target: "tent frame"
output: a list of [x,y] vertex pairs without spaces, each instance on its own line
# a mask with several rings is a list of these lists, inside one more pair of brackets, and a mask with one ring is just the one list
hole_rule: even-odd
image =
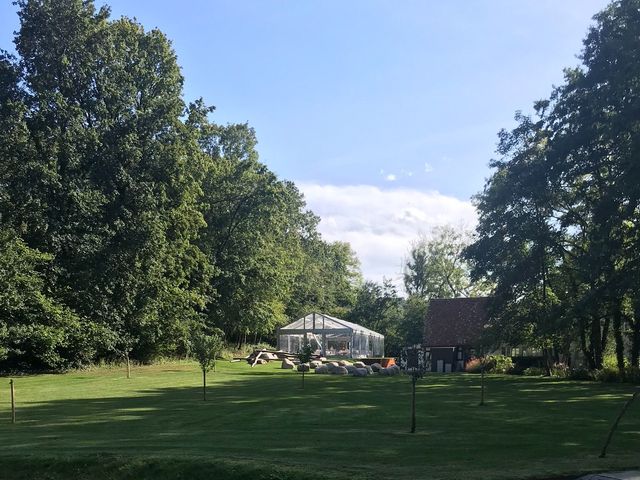
[[[378,333],[356,324],[349,322],[324,314],[313,312],[304,316],[296,321],[303,320],[302,324],[303,328],[299,328],[289,329],[285,327],[278,328],[276,334],[277,334],[278,348],[282,350],[281,339],[281,335],[302,335],[307,343],[309,334],[320,335],[322,339],[321,346],[321,355],[325,357],[327,346],[327,334],[334,335],[342,335],[349,336],[349,357],[353,359],[354,349],[354,339],[355,335],[370,335],[368,336],[382,340],[382,354],[384,351],[384,336]],[[345,328],[335,328],[325,329],[325,318],[330,320],[343,326]],[[311,328],[306,328],[308,315],[311,315]],[[316,315],[322,318],[322,326],[316,324]]]

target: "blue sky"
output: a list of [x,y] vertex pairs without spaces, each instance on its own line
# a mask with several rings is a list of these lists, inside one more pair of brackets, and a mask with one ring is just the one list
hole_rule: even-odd
[[[468,199],[483,187],[499,129],[512,126],[515,110],[531,111],[532,101],[548,96],[553,85],[562,82],[562,68],[578,64],[577,56],[593,15],[608,3],[603,0],[455,0],[448,1],[306,0],[233,0],[226,1],[111,0],[112,15],[135,17],[147,28],[159,27],[172,41],[185,77],[185,98],[201,97],[218,108],[213,118],[220,122],[248,122],[258,131],[260,158],[281,176],[298,182],[310,205],[323,219],[320,227],[327,239],[350,241],[361,258],[365,276],[378,280],[384,275],[397,280],[402,259],[412,239],[441,223],[472,226],[475,216]],[[0,5],[0,48],[11,48],[12,33],[19,26],[14,6],[7,0]]]

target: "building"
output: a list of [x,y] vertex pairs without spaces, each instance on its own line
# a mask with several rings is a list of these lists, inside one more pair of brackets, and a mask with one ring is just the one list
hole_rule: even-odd
[[470,298],[434,299],[430,301],[424,324],[423,346],[430,351],[431,361],[431,371],[436,372],[464,371],[465,363],[476,354],[476,350],[483,331],[488,322],[488,297]]

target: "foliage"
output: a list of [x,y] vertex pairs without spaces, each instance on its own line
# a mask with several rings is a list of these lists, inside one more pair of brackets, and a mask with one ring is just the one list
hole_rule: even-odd
[[470,359],[465,365],[465,371],[468,373],[480,373],[482,370],[483,362],[485,363],[484,367],[485,373],[508,374],[513,372],[514,366],[512,358],[504,355],[487,355],[485,358],[479,357]]
[[569,378],[573,380],[578,380],[583,381],[588,380],[592,380],[593,378],[590,371],[586,368],[582,367],[578,367],[576,368],[572,368],[569,373]]
[[635,113],[639,100],[637,85],[640,75],[640,0],[614,1],[595,17],[595,23],[585,38],[580,67],[565,70],[565,83],[553,90],[551,98],[534,103],[535,116],[516,114],[517,127],[499,134],[498,159],[492,161],[493,174],[475,201],[480,216],[475,241],[463,253],[472,263],[472,279],[488,278],[495,286],[491,315],[492,331],[501,344],[532,346],[541,349],[549,366],[568,358],[572,349],[579,348],[590,370],[604,371],[604,357],[613,342],[616,367],[622,376],[627,361],[634,366],[640,366],[640,315],[638,261],[640,196],[637,158],[640,135],[640,119]]
[[63,306],[46,291],[42,271],[51,260],[51,256],[30,248],[14,233],[6,229],[0,229],[0,369],[5,371],[28,367],[40,370],[66,369],[85,365],[93,361],[101,340],[105,339],[105,332],[95,325],[83,321],[69,309]]
[[469,264],[462,256],[462,252],[469,242],[469,237],[466,232],[457,230],[450,226],[433,228],[430,237],[423,237],[413,244],[404,268],[404,286],[408,295],[425,299],[438,298],[453,298],[463,296],[480,296],[488,290],[486,285],[481,282],[472,283],[469,274]]
[[[203,322],[207,328],[220,328],[239,345],[269,339],[277,327],[295,312],[315,310],[345,313],[352,307],[359,278],[358,261],[348,244],[325,242],[317,232],[318,218],[306,210],[303,197],[293,183],[281,180],[258,160],[256,132],[247,124],[218,125],[208,119],[214,110],[199,99],[187,105],[183,97],[183,77],[170,41],[158,30],[147,30],[130,18],[111,19],[108,7],[97,8],[92,0],[18,0],[20,27],[14,38],[16,57],[0,53],[0,227],[13,235],[15,248],[3,253],[7,262],[16,261],[7,255],[26,257],[25,273],[29,285],[19,302],[5,308],[21,311],[10,323],[0,325],[0,368],[59,369],[124,356],[143,362],[166,356],[187,355],[192,327]],[[21,289],[17,275],[9,291]]]
[[511,357],[502,355],[489,355],[488,358],[488,367],[487,371],[494,373],[503,374],[511,373],[514,367],[513,361]]
[[307,343],[301,347],[297,354],[297,356],[301,363],[305,364],[310,362],[313,357],[314,350],[312,346],[308,343]]
[[550,376],[557,378],[570,378],[571,374],[571,369],[567,364],[563,363],[555,363],[550,369]]
[[470,373],[479,373],[481,372],[483,360],[480,358],[473,358],[469,360],[468,360],[465,365],[465,372]]
[[220,356],[224,348],[223,335],[222,331],[220,330],[209,333],[200,330],[193,333],[191,341],[191,352],[199,364],[202,371],[207,372],[215,367],[216,361]]
[[390,280],[384,279],[382,284],[371,281],[364,282],[358,291],[355,303],[346,319],[366,327],[385,336],[385,353],[389,355],[399,355],[402,347],[406,345],[404,336],[401,330],[404,316],[403,301],[398,295],[395,287]]
[[525,369],[522,374],[526,376],[545,376],[547,373],[545,369],[544,368],[532,366]]

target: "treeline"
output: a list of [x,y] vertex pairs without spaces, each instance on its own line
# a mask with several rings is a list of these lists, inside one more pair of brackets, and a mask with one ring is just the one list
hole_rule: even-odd
[[494,171],[476,202],[479,213],[478,239],[466,251],[476,277],[486,277],[496,285],[492,313],[492,332],[496,343],[534,346],[543,350],[549,363],[569,361],[571,352],[578,352],[589,369],[601,369],[606,352],[614,352],[619,371],[624,375],[625,366],[640,367],[640,0],[620,0],[613,2],[597,16],[585,40],[579,67],[565,70],[565,82],[553,90],[550,98],[535,103],[535,116],[516,115],[517,127],[500,133],[498,151],[501,157],[491,163]]
[[393,356],[399,356],[403,347],[422,343],[425,318],[429,302],[432,298],[449,298],[487,295],[491,290],[491,286],[484,278],[473,282],[470,277],[471,268],[468,261],[461,254],[470,243],[470,235],[463,229],[458,229],[451,226],[434,227],[427,236],[423,236],[414,241],[403,264],[403,284],[405,296],[400,294],[397,287],[389,279],[379,283],[370,281],[364,282],[358,290],[353,307],[347,315],[347,319],[366,326],[385,335],[385,354]]
[[360,277],[357,259],[348,244],[324,242],[317,230],[318,218],[306,209],[304,199],[293,183],[281,180],[257,159],[255,132],[247,124],[219,125],[209,120],[213,110],[200,99],[187,105],[183,98],[183,79],[171,44],[159,30],[146,31],[136,21],[126,18],[111,20],[107,7],[96,9],[90,0],[19,0],[20,28],[15,37],[16,56],[0,54],[0,369],[62,369],[85,365],[100,359],[128,357],[142,361],[186,353],[193,330],[222,328],[228,342],[258,341],[271,335],[276,326],[313,310],[344,314],[353,304]]

